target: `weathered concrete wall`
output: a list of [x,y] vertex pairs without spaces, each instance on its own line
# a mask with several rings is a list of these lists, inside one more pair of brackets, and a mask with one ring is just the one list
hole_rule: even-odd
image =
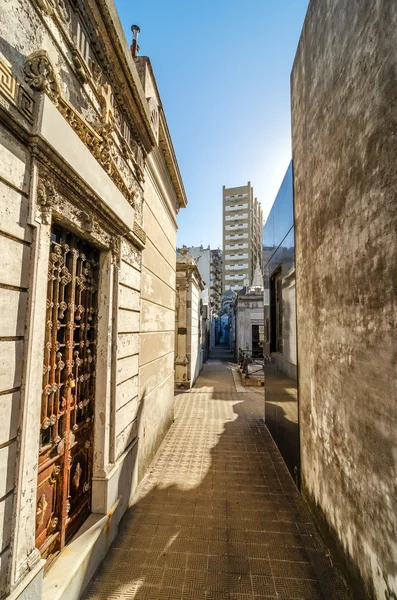
[[347,565],[357,584],[356,598],[392,599],[397,597],[397,372],[396,353],[397,245],[397,180],[396,157],[397,113],[397,3],[391,0],[334,1],[311,0],[292,74],[292,123],[295,184],[295,207],[300,416],[303,489],[322,522],[344,553]]

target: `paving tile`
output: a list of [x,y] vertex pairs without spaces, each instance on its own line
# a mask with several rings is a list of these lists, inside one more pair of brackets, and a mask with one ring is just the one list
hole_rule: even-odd
[[86,592],[84,600],[349,600],[342,580],[327,555],[327,551],[306,506],[303,502],[263,421],[263,390],[237,393],[228,363],[208,361],[191,394],[177,394],[175,401],[175,421],[160,448],[147,474],[136,491],[131,507],[121,521],[117,538]]

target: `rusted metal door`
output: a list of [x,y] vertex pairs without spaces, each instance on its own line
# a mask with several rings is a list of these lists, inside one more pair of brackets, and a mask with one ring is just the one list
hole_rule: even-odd
[[98,252],[83,240],[61,227],[53,226],[49,260],[43,381],[36,517],[36,545],[49,566],[90,513],[93,445],[93,434],[97,324]]

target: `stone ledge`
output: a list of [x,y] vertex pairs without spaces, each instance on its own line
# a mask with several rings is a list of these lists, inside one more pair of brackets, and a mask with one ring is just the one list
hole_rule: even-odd
[[44,560],[39,560],[28,574],[24,577],[19,585],[7,596],[7,600],[42,600],[42,592],[43,570],[45,562]]
[[42,600],[78,600],[104,558],[118,532],[118,523],[114,516],[120,501],[119,497],[109,513],[104,515],[91,514],[83,525],[60,555],[44,578]]

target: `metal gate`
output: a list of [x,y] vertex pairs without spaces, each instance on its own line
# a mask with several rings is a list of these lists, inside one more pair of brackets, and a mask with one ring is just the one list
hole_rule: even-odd
[[83,240],[62,227],[53,225],[49,262],[45,344],[44,358],[36,518],[36,545],[49,566],[90,513],[93,446],[93,434],[97,322],[98,252]]

